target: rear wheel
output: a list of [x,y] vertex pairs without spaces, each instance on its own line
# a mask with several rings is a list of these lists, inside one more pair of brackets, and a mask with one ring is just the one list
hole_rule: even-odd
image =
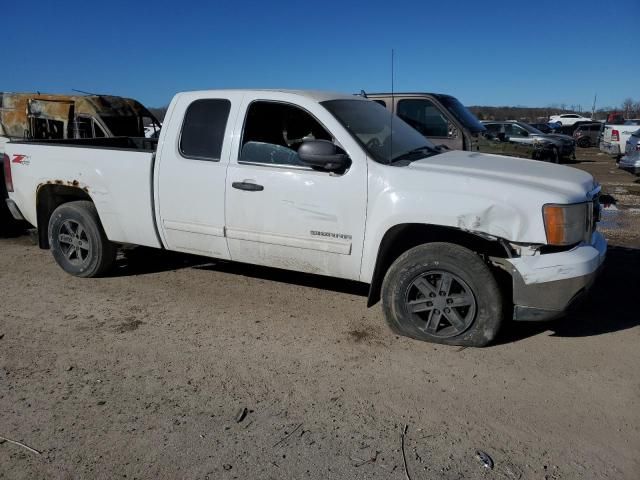
[[74,201],[59,206],[53,213],[49,222],[48,236],[51,249],[55,260],[62,269],[73,275],[81,277],[93,277],[101,275],[113,265],[117,252],[117,247],[108,240],[101,225],[97,212],[93,203],[89,201]]
[[550,154],[550,160],[552,163],[559,164],[561,163],[559,151],[557,147],[552,147]]
[[388,270],[382,285],[383,307],[387,323],[394,332],[421,340],[445,344],[481,347],[494,340],[502,323],[503,309],[502,297],[497,283],[491,271],[478,255],[462,246],[446,243],[431,243],[414,247],[399,257]]
[[577,141],[577,145],[582,148],[587,148],[591,146],[591,142],[589,137],[582,137]]

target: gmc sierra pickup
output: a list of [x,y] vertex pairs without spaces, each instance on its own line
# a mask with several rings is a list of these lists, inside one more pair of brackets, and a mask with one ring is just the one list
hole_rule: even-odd
[[465,151],[442,151],[386,108],[365,98],[323,92],[263,90],[221,90],[177,94],[170,105],[157,145],[149,139],[115,138],[37,142],[15,141],[6,145],[5,169],[11,212],[38,227],[40,247],[51,249],[55,261],[70,274],[83,277],[100,276],[114,263],[118,245],[141,245],[370,283],[369,306],[381,299],[386,320],[395,332],[426,341],[482,347],[494,339],[505,319],[532,320],[556,318],[590,287],[606,255],[606,241],[595,229],[599,211],[599,187],[590,174],[564,166]]

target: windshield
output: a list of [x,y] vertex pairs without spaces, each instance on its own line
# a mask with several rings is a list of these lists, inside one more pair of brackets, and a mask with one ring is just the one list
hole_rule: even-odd
[[517,125],[518,125],[527,131],[532,134],[540,135],[544,135],[544,133],[536,128],[528,124],[524,123],[517,123]]
[[473,133],[484,132],[486,129],[478,120],[457,98],[447,95],[435,95],[436,97],[450,113],[454,114],[454,117]]
[[426,157],[440,152],[433,144],[401,119],[376,102],[359,100],[329,100],[321,103],[354,137],[366,151],[369,156],[380,163],[389,164],[401,157],[407,159],[407,154],[415,152],[416,159]]

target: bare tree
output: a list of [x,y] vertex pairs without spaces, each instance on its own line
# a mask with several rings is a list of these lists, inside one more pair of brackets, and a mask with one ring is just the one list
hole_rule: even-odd
[[626,98],[623,102],[621,108],[623,110],[625,118],[630,118],[632,115],[634,107],[634,102],[632,98]]

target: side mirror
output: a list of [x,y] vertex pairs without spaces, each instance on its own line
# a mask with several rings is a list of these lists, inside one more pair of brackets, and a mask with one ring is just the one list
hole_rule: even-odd
[[338,147],[330,141],[326,140],[307,140],[302,143],[298,149],[298,156],[301,161],[309,166],[323,169],[329,171],[341,170],[347,168],[350,164],[350,159],[347,154],[339,152]]

